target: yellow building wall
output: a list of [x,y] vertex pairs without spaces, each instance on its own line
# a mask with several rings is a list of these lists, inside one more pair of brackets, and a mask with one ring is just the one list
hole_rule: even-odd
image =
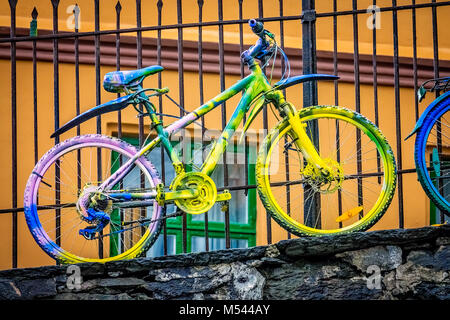
[[[32,10],[35,6],[39,14],[38,28],[51,30],[53,26],[52,7],[49,1],[36,0],[32,1],[18,1],[16,27],[29,28]],[[431,8],[416,9],[418,47],[417,46],[418,57],[433,58],[433,47],[431,15]],[[380,12],[380,27],[377,31],[377,50],[379,55],[393,55],[392,37],[393,33],[392,20],[392,12]],[[412,14],[411,10],[398,10],[399,39],[399,55],[412,57],[412,35],[411,28]],[[353,15],[342,15],[337,18],[338,24],[339,40],[338,51],[353,53]],[[446,17],[450,16],[450,8],[446,6],[437,8],[437,19],[439,34],[439,49],[440,59],[450,60],[450,38],[445,36],[446,30]],[[317,50],[331,50],[333,46],[333,17],[320,17],[317,21]],[[367,20],[372,18],[370,14],[358,14],[360,54],[372,54],[372,32],[367,27]],[[116,26],[116,1],[100,1],[100,30],[114,30]],[[94,31],[94,2],[89,0],[76,1],[81,9],[80,32]],[[285,43],[286,47],[301,47],[301,21],[284,21]],[[121,0],[121,28],[136,28],[136,0]],[[141,2],[142,20],[142,26],[156,26],[158,17],[157,0]],[[59,31],[74,31],[70,27],[71,6],[76,2],[70,0],[60,0],[58,18]],[[182,0],[182,23],[198,23],[198,9],[197,0]],[[162,9],[162,25],[177,25],[177,0],[165,0]],[[239,13],[238,0],[223,0],[223,20],[238,20]],[[218,3],[214,1],[204,1],[203,12],[203,22],[218,21]],[[283,0],[283,16],[297,16],[301,14],[301,0]],[[258,18],[258,0],[243,0],[243,19]],[[224,43],[239,43],[239,27],[235,25],[224,25]],[[279,0],[263,0],[264,17],[279,17]],[[204,41],[218,42],[218,26],[208,26],[203,28]],[[10,8],[6,4],[0,7],[0,26],[10,26]],[[318,14],[333,11],[333,1],[316,1],[316,10]],[[184,40],[198,41],[198,27],[184,28],[183,35]],[[254,44],[254,36],[248,27],[244,25],[244,44]],[[266,22],[266,28],[278,35],[280,34],[280,22]],[[352,10],[352,1],[340,0],[337,7],[339,11]],[[178,29],[162,30],[163,38],[177,39]],[[365,10],[372,5],[373,0],[358,0],[357,10]],[[392,7],[392,0],[378,0],[377,7]],[[157,37],[157,31],[143,32],[143,37]],[[397,6],[410,5],[412,0],[397,0]],[[415,4],[430,3],[430,0],[417,0]],[[444,0],[439,0],[435,2],[444,2]]]
[[[34,165],[33,140],[33,102],[32,63],[28,61],[17,61],[18,207],[24,206],[22,197],[27,179]],[[11,103],[10,60],[0,60],[1,81],[3,92],[0,96],[0,103],[3,107],[0,119],[0,145],[4,153],[0,160],[0,179],[3,183],[0,208],[11,208]],[[48,62],[37,62],[38,88],[38,116],[39,158],[53,146],[54,141],[49,137],[54,128],[53,89],[53,64]],[[414,173],[404,175],[403,181],[404,203],[404,228],[422,227],[429,224],[429,202]],[[18,214],[18,268],[54,264],[52,260],[36,245],[29,232],[22,211]],[[59,67],[60,79],[60,126],[75,117],[75,77],[73,64],[61,63]],[[380,128],[387,138],[396,154],[394,87],[378,86]],[[38,24],[39,29],[52,29],[50,1],[19,1],[17,8],[17,27],[29,28],[31,10],[36,6],[39,13]],[[425,58],[433,58],[431,30],[431,9],[421,9],[417,11],[419,56]],[[93,65],[80,65],[80,100],[81,112],[95,106],[95,70]],[[10,268],[12,256],[12,214],[0,214],[0,269]],[[400,94],[402,127],[402,139],[411,131],[415,124],[414,103],[414,93],[412,88],[400,88]],[[378,40],[377,49],[379,54],[392,56],[392,15],[388,12],[381,14],[381,29],[377,31]],[[399,12],[399,43],[401,56],[412,57],[411,12]],[[339,44],[339,52],[353,52],[352,16],[338,17]],[[446,36],[445,16],[450,16],[450,7],[438,9],[439,41],[439,55],[441,60],[450,60],[450,37]],[[199,105],[198,73],[185,72],[185,109],[192,110]],[[332,18],[320,18],[317,23],[317,50],[332,50]],[[398,199],[396,194],[389,209],[372,230],[397,228],[399,224],[398,209]],[[361,85],[361,113],[374,122],[373,91],[372,85]],[[297,22],[285,22],[286,47],[301,48],[301,23]],[[339,105],[355,110],[355,89],[353,83],[339,83]],[[101,2],[101,30],[115,29],[115,2]],[[81,9],[81,32],[93,30],[93,1],[81,0],[77,2]],[[365,27],[366,16],[360,16],[359,21],[359,36],[361,53],[372,54],[371,31]],[[204,78],[205,101],[220,93],[220,75],[205,73]],[[135,26],[135,0],[122,1],[121,24],[123,28]],[[142,1],[142,26],[155,25],[157,21],[156,1]],[[267,244],[266,223],[266,213],[258,198],[257,235],[257,245]],[[169,70],[162,73],[163,85],[170,88],[172,97],[178,101],[178,72]],[[128,108],[123,113],[124,134],[136,134],[138,120],[133,108]],[[183,1],[183,23],[198,22],[197,0]],[[332,82],[319,83],[319,104],[334,104],[334,87]],[[414,168],[413,149],[415,140],[402,141],[403,159],[403,168]],[[176,24],[176,1],[164,1],[162,24]],[[117,113],[102,115],[102,133],[109,134],[116,130]],[[204,1],[204,21],[217,21],[217,1]],[[68,14],[64,11],[73,2],[61,0],[59,7],[59,31],[70,31],[65,24]],[[302,104],[301,85],[287,89],[287,98],[300,108]],[[220,107],[206,116],[206,127],[212,129],[220,127]],[[239,37],[237,26],[225,26],[225,43],[238,43]],[[284,1],[284,15],[298,15],[301,11],[299,1]],[[230,6],[228,0],[224,1],[224,19],[237,19],[237,0]],[[278,16],[278,1],[265,0],[264,5],[264,16]],[[244,18],[257,17],[257,1],[244,1]],[[287,233],[272,220],[272,243],[287,238]],[[206,27],[204,31],[204,41],[218,41],[217,27]],[[0,26],[9,26],[9,6],[0,6]],[[81,134],[96,132],[95,120],[91,119],[81,126]],[[333,10],[328,1],[315,1],[318,13]],[[198,28],[190,28],[183,32],[185,40],[197,40]],[[163,112],[178,115],[180,110],[166,99]],[[251,45],[256,39],[244,25],[244,42]],[[279,22],[266,23],[266,28],[279,35]],[[146,78],[145,87],[157,87],[157,76]],[[105,102],[117,96],[101,89],[101,101]],[[178,33],[176,29],[162,32],[163,37],[176,39]],[[238,98],[233,98],[227,105],[227,117],[231,115]],[[240,79],[236,76],[226,75],[226,87]],[[348,10],[350,1],[339,1],[339,10]],[[358,8],[363,9],[368,7],[373,1],[358,1]],[[75,135],[75,129],[61,135],[61,141]],[[430,94],[420,106],[420,113],[432,99]],[[260,114],[253,127],[262,129],[262,116]],[[115,68],[101,66],[101,77]],[[269,128],[275,125],[276,119],[269,113]],[[142,37],[156,37],[156,32],[145,32]],[[380,7],[392,5],[390,1],[378,1]],[[398,5],[409,4],[409,1],[398,1]],[[168,117],[166,123],[172,122]]]

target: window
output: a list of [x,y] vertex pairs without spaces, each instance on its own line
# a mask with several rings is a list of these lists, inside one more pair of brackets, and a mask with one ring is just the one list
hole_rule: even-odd
[[[434,204],[430,199],[430,223],[431,225],[436,224],[440,224],[441,222],[441,210],[437,207]],[[448,179],[443,179],[443,190],[441,193],[445,198],[448,201],[450,201],[450,184],[448,183]],[[444,223],[450,223],[450,218],[448,215],[444,214]],[[450,161],[450,155],[445,155],[444,159],[441,160],[447,161],[445,162]],[[433,170],[430,174],[432,178],[436,176]],[[431,158],[431,153],[430,156],[430,161],[432,161]],[[437,182],[436,183],[436,187],[438,187]]]
[[[256,245],[256,189],[249,189],[247,193],[243,190],[230,191],[232,198],[229,203],[230,227],[230,248],[246,248]],[[246,155],[243,143],[238,145],[229,145],[227,157],[228,169],[228,186],[241,186],[249,184],[255,184],[255,164],[256,150],[255,146],[248,146]],[[225,249],[225,213],[221,211],[221,204],[217,202],[208,213],[208,240],[209,250]],[[206,247],[205,228],[205,214],[187,215],[187,243],[187,252],[196,252],[205,251]],[[176,254],[183,252],[182,233],[182,217],[167,218],[167,254]],[[186,171],[190,171],[200,167],[202,163],[202,151],[205,155],[212,144],[206,143],[202,149],[201,145],[192,143],[189,152],[189,157],[186,162]],[[218,163],[211,177],[218,188],[224,187],[224,164]],[[162,233],[147,253],[148,257],[164,255],[164,242]],[[161,174],[161,149],[158,147],[153,150],[147,156],[157,170]],[[164,159],[166,185],[169,185],[175,176],[174,170],[170,160],[165,152]],[[166,214],[176,213],[176,206],[172,204],[167,204],[166,209]],[[138,145],[138,138],[121,138],[134,145]],[[245,181],[245,157],[248,157],[248,181]],[[134,179],[137,172],[131,171],[128,179]],[[175,146],[179,142],[173,142]],[[124,179],[125,185],[128,180]]]
[[[191,252],[201,252],[206,250],[206,243],[204,233],[200,232],[192,231],[189,238],[190,240],[190,244]],[[225,238],[222,234],[215,232],[209,232],[208,236],[208,240],[209,250],[212,251],[226,248],[225,247]],[[246,235],[232,234],[230,238],[230,248],[249,248],[249,240]]]

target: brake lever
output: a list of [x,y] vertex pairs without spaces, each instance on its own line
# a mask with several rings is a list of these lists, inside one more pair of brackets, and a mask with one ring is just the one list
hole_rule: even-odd
[[275,40],[275,35],[267,30],[265,28],[264,31],[265,35],[266,35],[273,40]]

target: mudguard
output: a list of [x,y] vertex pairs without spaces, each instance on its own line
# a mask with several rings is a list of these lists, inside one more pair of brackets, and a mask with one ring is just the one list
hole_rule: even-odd
[[51,139],[63,133],[87,120],[105,113],[116,111],[123,109],[131,103],[130,99],[132,95],[126,95],[97,106],[79,115],[68,122],[54,132],[51,136]]
[[422,125],[425,119],[431,111],[442,106],[439,105],[445,100],[450,98],[450,91],[447,91],[447,92],[443,94],[437,98],[431,103],[430,104],[421,115],[414,128],[412,131],[404,140],[408,139],[417,132],[417,131]]
[[291,86],[294,85],[301,83],[310,81],[323,80],[338,80],[339,78],[338,76],[325,74],[306,74],[308,75],[304,75],[292,77],[282,80],[276,83],[275,83],[273,87],[278,90],[281,90]]

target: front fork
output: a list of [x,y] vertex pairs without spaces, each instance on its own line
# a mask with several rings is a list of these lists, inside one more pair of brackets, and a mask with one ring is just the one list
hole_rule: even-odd
[[290,103],[286,102],[281,92],[277,90],[267,96],[278,108],[281,114],[287,121],[291,127],[291,134],[294,142],[297,147],[302,153],[306,161],[316,169],[321,175],[327,176],[331,173],[331,169],[327,163],[322,159],[313,143],[305,130],[306,124],[301,121],[294,106]]

